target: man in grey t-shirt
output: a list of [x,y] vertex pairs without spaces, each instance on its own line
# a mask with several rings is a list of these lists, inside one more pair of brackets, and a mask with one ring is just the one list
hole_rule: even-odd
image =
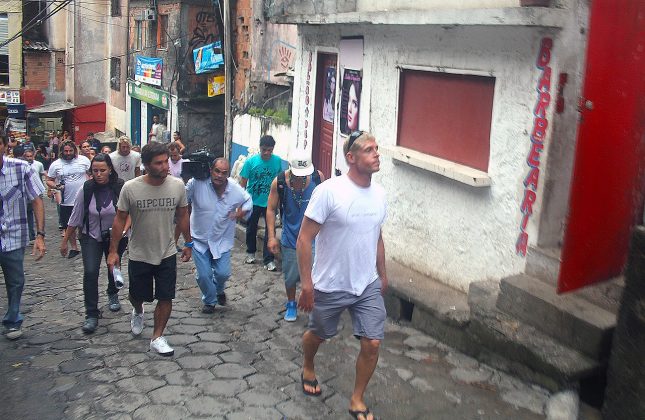
[[180,260],[185,262],[190,260],[192,244],[189,227],[188,204],[183,182],[179,179],[168,175],[168,150],[166,145],[158,143],[151,143],[143,147],[142,160],[146,171],[146,175],[130,180],[123,185],[117,206],[117,213],[112,226],[112,238],[107,262],[110,270],[118,263],[117,245],[125,227],[127,218],[131,217],[131,232],[129,244],[129,264],[128,268],[130,301],[133,306],[131,328],[133,335],[141,335],[144,325],[144,313],[143,302],[151,302],[156,299],[157,303],[154,315],[154,328],[150,343],[150,349],[163,356],[170,356],[175,353],[162,335],[172,310],[172,300],[175,296],[175,291],[177,268],[173,219],[176,218],[185,242]]
[[141,157],[138,152],[131,150],[132,146],[129,137],[125,136],[121,136],[118,141],[117,150],[114,152],[110,153],[110,157],[119,177],[125,181],[132,179],[141,175],[140,164],[141,166]]

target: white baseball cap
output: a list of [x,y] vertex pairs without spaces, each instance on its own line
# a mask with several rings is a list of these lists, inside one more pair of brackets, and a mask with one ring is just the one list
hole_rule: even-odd
[[307,176],[313,173],[314,169],[313,162],[312,164],[310,153],[305,150],[295,150],[290,153],[290,158],[289,160],[291,172],[294,176],[302,177]]

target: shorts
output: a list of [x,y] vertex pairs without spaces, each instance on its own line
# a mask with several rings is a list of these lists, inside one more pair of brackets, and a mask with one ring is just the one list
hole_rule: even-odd
[[73,210],[73,206],[61,205],[60,207],[60,211],[59,224],[62,230],[66,229]]
[[[133,300],[137,302],[152,302],[154,299],[164,301],[175,299],[175,294],[177,267],[176,255],[173,255],[162,260],[159,265],[154,265],[144,262],[130,260],[128,268],[129,282],[129,293]],[[154,280],[154,296],[153,293],[153,278]]]
[[386,312],[383,298],[381,294],[381,281],[378,279],[369,284],[360,297],[344,291],[326,293],[314,289],[314,307],[309,317],[308,329],[321,339],[329,339],[337,334],[337,328],[340,316],[344,309],[348,309],[352,320],[354,336],[358,338],[364,337],[370,339],[383,340]]
[[[286,288],[295,288],[297,284],[300,280],[299,273],[299,267],[297,257],[297,253],[296,249],[287,247],[281,244],[282,266],[282,270],[284,277],[285,284]],[[312,262],[315,255],[315,249],[312,245]]]
[[286,288],[295,288],[297,283],[300,281],[298,264],[297,260],[296,249],[281,246],[282,264],[282,269]]

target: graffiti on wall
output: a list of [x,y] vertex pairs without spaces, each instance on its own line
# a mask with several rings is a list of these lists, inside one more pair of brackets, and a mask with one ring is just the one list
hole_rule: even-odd
[[215,42],[219,39],[216,17],[213,12],[195,8],[191,8],[191,11],[189,21],[191,37],[189,41],[189,48],[191,51],[196,48]]
[[541,73],[537,85],[537,101],[534,110],[533,130],[530,137],[531,147],[526,161],[529,167],[528,174],[524,181],[524,196],[520,208],[522,215],[520,226],[520,233],[516,245],[516,253],[522,256],[526,256],[529,236],[526,229],[533,212],[533,206],[537,198],[537,192],[540,173],[540,157],[544,149],[548,125],[547,110],[551,102],[551,67],[549,66],[553,42],[551,38],[542,38],[536,64]]
[[271,44],[271,51],[268,57],[267,70],[267,81],[271,81],[276,77],[275,74],[280,73],[286,73],[289,69],[293,68],[296,54],[296,47],[282,40],[277,39]]

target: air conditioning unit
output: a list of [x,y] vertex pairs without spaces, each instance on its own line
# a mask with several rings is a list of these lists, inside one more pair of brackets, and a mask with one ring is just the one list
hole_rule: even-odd
[[153,21],[155,21],[157,18],[157,13],[155,9],[144,9],[142,13],[142,20]]

